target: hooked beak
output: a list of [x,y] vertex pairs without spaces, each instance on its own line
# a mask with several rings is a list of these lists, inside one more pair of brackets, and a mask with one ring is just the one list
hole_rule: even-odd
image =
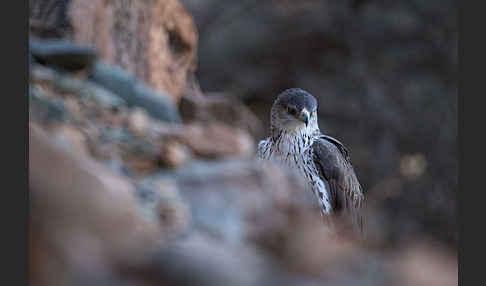
[[308,127],[309,120],[310,118],[310,114],[307,109],[304,108],[301,112],[299,116],[299,119],[303,122],[305,123],[306,127]]

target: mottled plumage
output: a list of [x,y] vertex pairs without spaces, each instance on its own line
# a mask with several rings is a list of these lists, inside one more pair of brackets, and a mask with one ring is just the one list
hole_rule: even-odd
[[285,164],[293,169],[297,169],[306,180],[309,189],[314,193],[318,200],[324,215],[337,214],[348,214],[357,228],[362,229],[362,218],[359,212],[363,201],[363,192],[356,175],[350,162],[348,151],[343,144],[334,138],[321,133],[318,126],[317,115],[317,101],[312,95],[301,89],[295,88],[283,91],[276,99],[271,110],[271,136],[261,141],[258,145],[257,156],[262,159]]

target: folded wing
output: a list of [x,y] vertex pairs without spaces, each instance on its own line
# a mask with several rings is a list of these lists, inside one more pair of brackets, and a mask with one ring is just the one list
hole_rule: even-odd
[[314,162],[318,169],[320,177],[326,182],[333,214],[340,214],[346,213],[350,215],[354,226],[363,231],[363,220],[360,211],[364,200],[363,191],[352,166],[350,162],[348,151],[341,142],[334,138],[326,135],[322,135],[315,140],[312,146],[313,158]]

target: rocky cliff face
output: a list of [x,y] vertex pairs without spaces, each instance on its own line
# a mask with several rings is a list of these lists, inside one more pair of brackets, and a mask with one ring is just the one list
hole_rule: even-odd
[[322,218],[307,197],[298,195],[303,183],[290,170],[273,164],[263,164],[254,159],[256,139],[263,130],[259,117],[239,100],[223,94],[202,94],[195,77],[197,37],[193,19],[177,1],[39,1],[31,0],[29,107],[30,276],[32,285],[340,285],[457,285],[457,260],[454,254],[437,242],[419,237],[393,249],[386,241],[393,230],[373,203],[365,210],[368,224],[367,239],[362,242],[337,224],[334,228],[322,223]]
[[65,1],[30,1],[31,9],[31,31],[40,36],[61,34],[77,43],[95,46],[100,57],[108,63],[120,66],[132,75],[143,81],[155,90],[168,93],[176,103],[181,96],[191,92],[190,87],[194,84],[192,75],[196,69],[197,37],[196,27],[191,17],[178,1],[104,1],[100,0],[90,1],[67,0]]

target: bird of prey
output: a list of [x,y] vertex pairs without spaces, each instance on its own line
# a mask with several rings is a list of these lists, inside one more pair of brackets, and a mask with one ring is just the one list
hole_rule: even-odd
[[311,94],[299,88],[292,88],[284,91],[278,96],[271,108],[271,116],[270,137],[258,142],[257,155],[260,159],[269,160],[286,165],[298,171],[306,180],[308,189],[314,193],[319,203],[322,214],[326,216],[340,214],[346,214],[358,229],[362,232],[362,218],[360,212],[364,198],[362,189],[350,161],[348,151],[341,142],[330,136],[322,134],[318,126],[317,111],[317,101]]

